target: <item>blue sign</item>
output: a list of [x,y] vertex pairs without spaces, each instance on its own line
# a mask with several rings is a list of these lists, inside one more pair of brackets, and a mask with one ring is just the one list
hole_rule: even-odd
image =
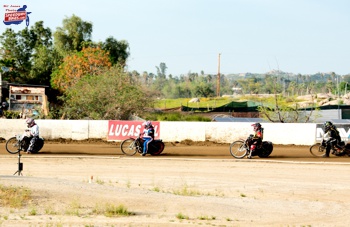
[[24,20],[26,23],[26,25],[28,28],[30,19],[29,18],[29,14],[31,14],[31,12],[27,12],[27,5],[20,6],[14,5],[4,5],[5,11],[5,18],[3,22],[6,25],[10,25],[14,24],[16,25],[21,24]]
[[2,66],[1,68],[3,72],[8,72],[10,69],[8,67]]

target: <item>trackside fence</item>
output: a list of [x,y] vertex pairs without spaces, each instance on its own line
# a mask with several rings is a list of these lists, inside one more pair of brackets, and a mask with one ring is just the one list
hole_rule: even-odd
[[[136,136],[143,130],[141,121],[94,120],[42,120],[38,119],[36,121],[40,128],[40,135],[48,140],[59,139],[85,140],[90,139],[99,139],[111,141],[120,141],[128,137]],[[162,121],[153,123],[156,125],[156,137],[161,139],[165,142],[172,142],[188,140],[197,141],[211,141],[219,143],[229,143],[241,138],[245,138],[252,133],[251,123],[247,122],[173,122]],[[264,130],[264,140],[272,141],[275,144],[288,145],[292,144],[299,145],[311,145],[322,138],[324,133],[321,124],[311,123],[262,123]],[[23,132],[26,127],[25,120],[21,119],[0,119],[0,138],[7,139]],[[336,124],[343,140],[348,141],[350,124]]]

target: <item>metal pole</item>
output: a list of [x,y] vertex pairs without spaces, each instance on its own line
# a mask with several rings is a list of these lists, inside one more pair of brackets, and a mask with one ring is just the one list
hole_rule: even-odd
[[221,54],[219,52],[218,59],[218,69],[217,84],[217,97],[220,97],[220,58]]
[[7,109],[11,110],[11,86],[9,86],[9,98],[8,100],[9,108]]
[[340,106],[339,101],[340,103],[340,96],[339,91],[340,93],[339,88],[339,78],[337,75],[337,89],[338,97],[337,102],[338,100],[338,119],[341,119],[340,114]]
[[0,103],[2,103],[2,74],[0,71]]
[[344,97],[347,93],[347,87],[348,83],[345,84],[345,88]]

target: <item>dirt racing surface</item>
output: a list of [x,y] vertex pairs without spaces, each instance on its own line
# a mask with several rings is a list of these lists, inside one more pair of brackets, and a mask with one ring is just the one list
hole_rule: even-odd
[[[18,175],[18,155],[7,153],[4,141],[0,145],[0,186],[10,186],[26,188],[31,191],[31,199],[20,208],[5,206],[0,202],[0,226],[350,226],[349,214],[350,172],[350,158],[332,156],[328,159],[312,157],[307,146],[289,146],[275,145],[274,150],[269,158],[235,159],[229,154],[229,144],[201,143],[186,142],[180,143],[167,143],[164,152],[159,156],[126,156],[122,154],[118,144],[95,141],[72,142],[68,141],[47,141],[39,154],[21,154],[20,161],[23,165],[23,170]],[[109,208],[120,206],[125,207],[130,215],[110,215]]]

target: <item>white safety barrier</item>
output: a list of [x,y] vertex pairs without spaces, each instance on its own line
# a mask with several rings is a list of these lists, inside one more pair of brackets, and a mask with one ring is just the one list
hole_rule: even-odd
[[[167,122],[163,121],[159,123],[159,137],[165,142],[171,142],[188,140],[197,141],[212,141],[220,143],[230,143],[237,139],[244,138],[253,133],[252,123],[244,122]],[[48,140],[53,139],[59,139],[59,138],[76,140],[97,139],[108,140],[108,120],[42,120],[38,119],[36,121],[40,128],[40,135]],[[311,145],[316,142],[317,124],[311,123],[262,123],[264,130],[264,140],[268,140],[276,144],[287,145],[291,144],[300,145]],[[8,139],[9,138],[23,132],[26,127],[25,120],[21,119],[0,119],[0,138]],[[342,137],[348,138],[348,129],[341,129]]]

